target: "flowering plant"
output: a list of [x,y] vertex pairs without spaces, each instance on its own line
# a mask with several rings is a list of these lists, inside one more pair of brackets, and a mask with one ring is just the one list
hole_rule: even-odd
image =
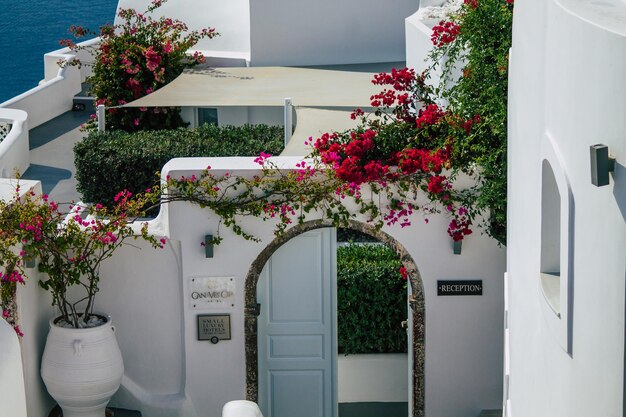
[[[102,26],[97,33],[78,26],[71,26],[70,31],[77,40],[89,34],[100,36],[100,42],[96,49],[91,51],[94,59],[93,65],[93,74],[86,80],[90,86],[90,92],[96,99],[96,105],[103,104],[107,107],[107,125],[112,129],[121,129],[129,131],[144,129],[174,128],[185,125],[180,116],[180,109],[159,107],[149,108],[115,108],[151,93],[174,79],[186,68],[191,68],[205,61],[203,55],[197,52],[190,56],[186,52],[202,38],[211,38],[218,35],[214,28],[190,31],[184,22],[179,20],[162,17],[156,19],[151,16],[152,12],[162,6],[168,0],[153,0],[145,13],[140,13],[133,9],[119,9],[118,16],[122,19],[120,24]],[[75,51],[86,48],[77,44],[72,40],[62,40],[61,44]],[[70,64],[79,65],[86,64],[75,60]],[[95,127],[93,122],[86,127]]]
[[[455,242],[472,233],[472,223],[478,213],[490,210],[485,231],[501,242],[505,241],[506,207],[506,126],[507,56],[511,42],[512,0],[465,0],[458,13],[433,28],[432,41],[434,46],[430,56],[433,66],[420,75],[407,68],[379,74],[372,81],[385,89],[371,97],[372,112],[368,114],[358,108],[351,116],[361,122],[358,128],[342,133],[327,133],[310,142],[314,148],[311,161],[302,163],[296,171],[280,172],[263,153],[257,160],[262,166],[262,173],[252,178],[227,176],[216,177],[207,170],[197,178],[168,179],[168,186],[177,191],[170,198],[192,201],[214,210],[228,227],[247,238],[255,238],[239,227],[237,217],[243,214],[278,219],[277,233],[281,233],[294,219],[301,222],[310,211],[317,210],[337,225],[342,225],[359,213],[379,227],[398,223],[403,227],[410,225],[409,216],[419,209],[426,214],[442,211],[450,216],[447,232]],[[468,174],[476,180],[475,186],[465,190],[456,190],[452,184],[459,173]],[[428,81],[436,68],[442,71],[441,84],[433,86]],[[464,64],[461,78],[454,79],[453,69]],[[356,210],[346,205],[346,198],[356,205]]]
[[[98,291],[100,264],[130,238],[136,239],[140,236],[156,247],[163,247],[165,241],[148,234],[146,222],[142,225],[140,235],[136,234],[130,223],[145,214],[143,208],[148,200],[147,195],[133,196],[127,191],[120,192],[116,198],[117,205],[111,210],[101,205],[89,207],[74,204],[64,208],[70,211],[65,213],[61,206],[44,195],[36,195],[32,190],[20,196],[19,183],[11,200],[0,202],[0,288],[3,316],[21,333],[16,321],[13,297],[18,284],[23,284],[29,269],[28,260],[38,260],[38,270],[48,276],[39,282],[40,286],[51,293],[53,306],[57,307],[63,320],[68,326],[76,328],[87,327],[93,312],[95,297]],[[74,286],[82,294],[75,300],[71,299],[69,291]]]
[[506,219],[507,127],[507,102],[509,51],[512,44],[512,27],[514,0],[464,0],[459,10],[433,28],[432,41],[434,45],[429,58],[433,65],[426,73],[426,78],[435,71],[440,71],[441,79],[435,91],[435,99],[447,103],[447,111],[465,118],[471,118],[475,115],[480,115],[480,121],[474,124],[470,133],[459,137],[455,144],[455,157],[454,166],[461,170],[470,171],[479,166],[476,190],[469,202],[475,212],[489,211],[484,230],[501,243],[506,242]]
[[[463,191],[455,191],[446,183],[442,185],[430,179],[438,176],[416,171],[410,174],[393,173],[383,178],[365,183],[348,182],[319,158],[299,162],[295,168],[288,170],[280,169],[270,158],[269,154],[262,153],[256,159],[260,171],[257,175],[241,176],[228,174],[214,175],[208,166],[201,174],[178,178],[167,177],[162,185],[168,189],[163,198],[164,202],[185,201],[197,204],[201,207],[210,209],[217,214],[222,224],[230,228],[237,234],[247,239],[256,241],[257,237],[242,228],[239,221],[242,216],[251,216],[276,221],[275,234],[280,235],[294,222],[303,223],[309,213],[317,213],[337,226],[347,226],[350,220],[359,218],[379,228],[396,224],[405,227],[411,225],[409,217],[419,210],[427,214],[439,211],[437,204],[423,198],[422,190],[428,190],[429,186],[446,202],[445,207],[450,214],[464,216],[465,222],[459,221],[455,229],[459,241],[465,235],[470,233],[467,211],[463,208],[456,209],[453,202],[462,200]],[[219,243],[222,239],[218,231],[213,243]]]

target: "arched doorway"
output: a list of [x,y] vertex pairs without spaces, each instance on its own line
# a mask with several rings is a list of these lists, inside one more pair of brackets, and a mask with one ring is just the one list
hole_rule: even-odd
[[[395,239],[390,235],[367,224],[355,221],[349,221],[346,227],[368,234],[389,246],[395,251],[408,273],[411,292],[408,300],[411,310],[411,337],[412,355],[411,359],[412,367],[412,393],[410,401],[412,411],[412,417],[424,417],[424,370],[425,348],[425,309],[423,287],[419,271],[414,261],[406,249]],[[244,319],[245,352],[246,360],[246,398],[251,401],[258,402],[258,343],[257,318],[258,314],[257,303],[257,285],[262,270],[266,263],[277,249],[294,237],[305,232],[319,228],[333,226],[329,221],[315,220],[296,225],[281,236],[276,238],[260,253],[252,264],[246,278],[244,293],[245,304]]]

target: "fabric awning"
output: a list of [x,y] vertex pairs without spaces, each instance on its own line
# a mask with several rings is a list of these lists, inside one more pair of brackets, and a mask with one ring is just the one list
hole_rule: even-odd
[[312,137],[313,141],[320,137],[323,133],[340,132],[355,128],[359,121],[350,119],[351,110],[334,110],[296,107],[297,123],[296,128],[292,136],[287,145],[280,156],[305,156],[310,154],[312,150],[311,144],[304,144]]
[[249,67],[223,68],[219,67],[186,71],[173,81],[155,92],[125,105],[124,107],[181,107],[185,106],[200,107],[243,106],[284,106],[284,98],[291,98],[293,106],[320,107],[342,107],[351,109],[370,106],[370,96],[381,91],[381,87],[371,84],[374,73],[286,67]]

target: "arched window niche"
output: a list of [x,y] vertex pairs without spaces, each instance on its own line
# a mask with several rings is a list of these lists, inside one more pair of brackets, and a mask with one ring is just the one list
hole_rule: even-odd
[[567,172],[556,141],[547,133],[542,142],[541,157],[540,221],[541,227],[539,270],[539,285],[542,301],[542,310],[548,326],[561,346],[567,353],[571,354],[571,316],[573,297],[573,272],[571,267],[574,230],[574,201],[568,179]]
[[552,168],[548,160],[544,159],[542,164],[541,207],[541,242],[540,275],[543,293],[555,314],[560,317],[560,301],[561,249],[561,197]]

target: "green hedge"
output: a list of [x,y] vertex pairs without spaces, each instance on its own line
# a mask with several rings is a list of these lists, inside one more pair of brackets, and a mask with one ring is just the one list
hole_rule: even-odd
[[261,151],[276,155],[282,151],[284,141],[282,127],[262,125],[226,126],[217,126],[205,124],[195,129],[184,129],[153,131],[142,131],[131,133],[116,131],[102,133],[92,132],[74,147],[77,187],[85,202],[109,205],[120,190],[127,189],[134,193],[144,190],[152,185],[156,179],[156,175],[168,160],[177,157],[257,156]]
[[337,252],[338,345],[339,353],[347,354],[368,353],[388,353],[407,352],[407,333],[401,326],[401,322],[407,319],[406,294],[407,282],[400,276],[399,269],[401,264],[396,254],[389,248],[383,245],[352,244],[338,247]]

